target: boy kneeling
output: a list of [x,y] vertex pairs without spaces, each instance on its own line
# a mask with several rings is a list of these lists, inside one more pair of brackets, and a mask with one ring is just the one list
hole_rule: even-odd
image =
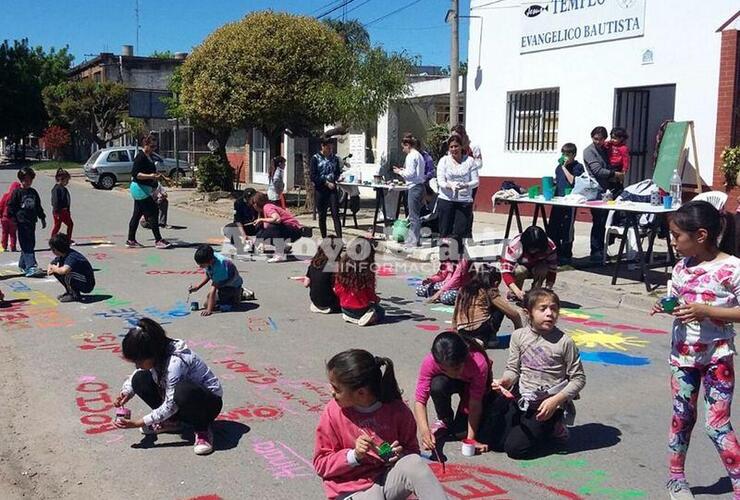
[[221,312],[226,312],[246,298],[242,289],[243,281],[234,263],[227,257],[219,253],[215,253],[209,245],[200,245],[196,250],[194,258],[199,267],[205,270],[207,276],[200,284],[189,287],[189,292],[195,292],[212,280],[212,285],[208,294],[206,308],[200,315],[204,316],[210,316],[218,303]]
[[81,293],[90,293],[95,287],[94,271],[88,260],[81,254],[75,250],[70,249],[70,241],[64,233],[59,233],[49,239],[49,245],[56,258],[48,265],[47,274],[55,276],[65,289],[65,293],[57,297],[60,302],[81,301]]

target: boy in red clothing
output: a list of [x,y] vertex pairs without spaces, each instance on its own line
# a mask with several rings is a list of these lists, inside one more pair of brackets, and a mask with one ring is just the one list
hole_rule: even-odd
[[626,143],[629,136],[624,128],[620,127],[614,127],[611,131],[609,140],[604,143],[608,154],[610,168],[615,171],[625,173],[628,171],[630,164],[630,151]]

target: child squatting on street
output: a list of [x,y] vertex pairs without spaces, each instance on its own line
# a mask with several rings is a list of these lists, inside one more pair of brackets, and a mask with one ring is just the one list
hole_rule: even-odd
[[114,404],[118,408],[123,407],[136,394],[153,410],[142,418],[118,417],[114,425],[119,428],[141,428],[142,434],[154,434],[180,431],[183,423],[191,425],[195,432],[194,452],[198,455],[205,455],[213,452],[213,434],[211,426],[222,409],[223,390],[220,382],[201,357],[191,351],[183,340],[169,338],[160,324],[149,318],[143,318],[138,321],[137,326],[129,330],[122,342],[123,357],[137,368],[130,377],[126,379]]
[[70,248],[70,241],[64,233],[59,233],[49,239],[49,246],[56,258],[52,260],[47,269],[47,274],[56,278],[65,287],[65,292],[56,298],[61,302],[81,301],[81,293],[90,293],[95,287],[94,271],[89,261],[80,253]]
[[673,499],[693,498],[685,474],[685,462],[692,430],[697,419],[697,403],[700,387],[703,382],[706,413],[705,430],[715,446],[731,480],[735,499],[740,498],[740,449],[730,418],[734,387],[735,323],[740,322],[740,259],[732,255],[734,250],[734,221],[730,215],[721,213],[709,203],[702,201],[693,201],[683,205],[670,219],[671,242],[678,253],[684,257],[674,266],[668,297],[653,306],[652,314],[661,313],[671,314],[674,318],[673,322],[670,361],[673,408],[669,437],[670,467],[667,489]]
[[413,493],[421,500],[442,500],[447,498],[441,485],[429,467],[420,457],[414,418],[410,410],[404,403],[396,380],[392,360],[376,356],[364,350],[352,349],[333,356],[326,365],[333,398],[325,407],[317,427],[313,463],[317,474],[322,478],[327,499],[372,500],[376,499],[405,500]]
[[194,259],[200,268],[205,270],[206,276],[202,282],[196,285],[191,285],[188,289],[189,293],[197,292],[211,280],[212,284],[208,294],[205,309],[201,312],[201,316],[208,316],[212,314],[218,305],[220,312],[228,312],[236,305],[246,298],[242,287],[243,281],[234,263],[227,257],[219,253],[215,253],[209,245],[202,244],[196,250]]
[[492,381],[492,389],[499,394],[494,401],[494,407],[489,416],[493,435],[491,445],[493,450],[505,452],[511,458],[518,459],[530,457],[534,451],[549,438],[564,443],[569,438],[566,423],[571,423],[575,415],[572,400],[577,398],[586,383],[586,377],[580,358],[579,352],[572,338],[556,326],[560,308],[559,296],[548,289],[541,288],[528,291],[523,304],[529,315],[529,325],[514,331],[511,337],[508,360],[502,377]]

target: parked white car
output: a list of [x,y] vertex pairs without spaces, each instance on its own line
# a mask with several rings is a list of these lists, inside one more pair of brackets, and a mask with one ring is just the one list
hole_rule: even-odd
[[[87,161],[84,166],[85,179],[95,187],[110,190],[119,182],[127,182],[131,180],[131,171],[133,167],[133,161],[140,147],[110,147],[95,151]],[[192,168],[186,161],[180,161],[178,165],[175,159],[163,158],[154,152],[152,156],[158,171],[175,180],[188,175],[192,173]]]

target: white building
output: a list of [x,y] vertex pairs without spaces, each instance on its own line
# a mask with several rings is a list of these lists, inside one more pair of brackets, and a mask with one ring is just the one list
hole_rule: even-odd
[[543,0],[536,2],[472,0],[468,57],[469,68],[466,101],[466,125],[473,142],[480,145],[484,159],[477,210],[490,210],[490,197],[506,179],[525,186],[533,184],[541,176],[553,174],[561,146],[568,141],[576,144],[580,153],[590,142],[590,131],[597,125],[625,127],[631,137],[632,163],[628,183],[652,176],[655,137],[662,120],[694,120],[701,177],[706,184],[721,188],[722,174],[717,175],[718,156],[726,145],[738,144],[739,67],[738,56],[739,0],[712,0],[704,3],[681,0]]

